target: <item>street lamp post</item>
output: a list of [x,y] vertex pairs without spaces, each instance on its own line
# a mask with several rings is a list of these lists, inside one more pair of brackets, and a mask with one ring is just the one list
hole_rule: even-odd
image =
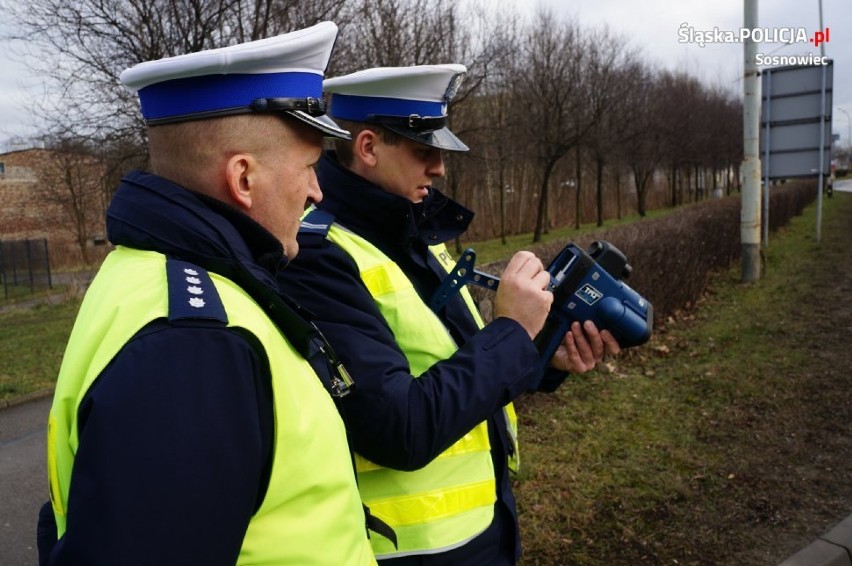
[[[761,199],[759,142],[760,118],[760,80],[756,61],[757,45],[753,38],[747,38],[743,44],[744,65],[743,142],[744,156],[741,168],[743,179],[741,199],[740,232],[741,239],[742,279],[744,283],[754,282],[760,279],[761,212],[760,207]],[[757,27],[758,19],[758,0],[744,0],[744,28],[753,29]],[[767,178],[766,190],[769,184]]]

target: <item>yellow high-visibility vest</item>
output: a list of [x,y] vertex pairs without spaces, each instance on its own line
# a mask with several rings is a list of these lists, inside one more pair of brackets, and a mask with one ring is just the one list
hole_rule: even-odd
[[[372,513],[390,525],[398,537],[398,549],[382,537],[371,537],[371,543],[378,558],[441,552],[461,546],[485,530],[492,521],[497,488],[490,450],[487,423],[483,421],[425,467],[415,471],[399,471],[379,466],[356,454],[356,467],[362,498]],[[325,236],[350,255],[359,269],[361,278],[393,332],[400,348],[407,358],[412,376],[420,375],[433,365],[452,356],[459,348],[441,321],[418,295],[412,283],[395,263],[367,240],[333,223]],[[510,403],[504,410],[514,448],[509,468],[517,471],[518,457],[515,411]],[[449,272],[454,265],[445,247],[442,243],[429,249]],[[483,328],[483,322],[468,291],[463,288],[462,295],[479,327]]]
[[[366,533],[364,513],[355,481],[343,423],[332,399],[307,361],[294,348],[250,296],[232,281],[210,272],[214,289],[207,289],[208,297],[218,293],[230,327],[241,327],[255,336],[263,347],[271,370],[275,422],[273,459],[268,487],[263,501],[248,526],[237,564],[259,565],[323,565],[328,566],[376,564]],[[108,256],[85,297],[65,353],[49,418],[48,437],[48,469],[51,499],[60,537],[65,532],[68,497],[75,455],[78,447],[78,408],[90,386],[121,348],[147,323],[169,315],[166,257],[158,253],[119,247]]]

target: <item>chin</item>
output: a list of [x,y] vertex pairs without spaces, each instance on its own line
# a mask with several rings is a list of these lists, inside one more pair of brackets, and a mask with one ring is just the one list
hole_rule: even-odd
[[297,255],[299,251],[299,246],[296,240],[293,240],[283,244],[283,249],[285,257],[289,260],[294,259]]

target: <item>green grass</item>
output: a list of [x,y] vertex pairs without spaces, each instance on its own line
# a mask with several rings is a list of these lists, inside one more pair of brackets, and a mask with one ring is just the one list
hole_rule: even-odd
[[51,289],[44,287],[33,289],[28,285],[7,285],[0,293],[0,307],[16,304],[22,302],[28,301],[35,298],[42,298],[57,292],[56,289]]
[[78,303],[74,301],[63,301],[58,304],[43,303],[29,307],[25,306],[13,307],[0,314],[0,402],[7,401],[36,392],[54,387],[66,343],[71,331],[78,307]]
[[[527,564],[626,564],[648,559],[651,563],[690,563],[690,553],[703,546],[713,548],[713,532],[697,533],[701,520],[691,515],[695,500],[715,519],[714,507],[736,509],[737,502],[725,498],[748,459],[763,456],[759,438],[766,414],[794,413],[802,382],[791,378],[814,366],[814,343],[801,337],[813,335],[812,318],[803,315],[810,306],[801,300],[814,294],[814,286],[831,280],[831,270],[841,267],[827,255],[844,246],[845,233],[832,223],[842,215],[852,216],[852,196],[842,194],[824,202],[824,244],[814,243],[815,205],[811,206],[784,230],[770,238],[764,278],[753,284],[740,284],[740,265],[713,277],[709,292],[694,311],[661,323],[650,343],[627,354],[604,370],[569,379],[554,395],[537,395],[520,399],[521,445],[527,468],[517,485]],[[680,532],[676,517],[694,522],[692,531]],[[712,556],[691,555],[699,563],[714,563]],[[717,557],[729,556],[724,542],[718,542]]]

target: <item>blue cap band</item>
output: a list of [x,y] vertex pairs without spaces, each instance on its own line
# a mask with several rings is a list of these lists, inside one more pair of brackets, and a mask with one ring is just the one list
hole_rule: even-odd
[[248,109],[253,101],[258,98],[302,98],[309,97],[322,98],[322,75],[313,73],[295,72],[282,73],[210,75],[177,79],[149,85],[138,91],[142,113],[145,120],[150,120],[240,108]]
[[368,116],[372,114],[390,116],[409,116],[414,114],[421,116],[446,116],[446,105],[442,102],[431,102],[381,97],[332,94],[328,114],[335,118],[363,122],[368,121]]

